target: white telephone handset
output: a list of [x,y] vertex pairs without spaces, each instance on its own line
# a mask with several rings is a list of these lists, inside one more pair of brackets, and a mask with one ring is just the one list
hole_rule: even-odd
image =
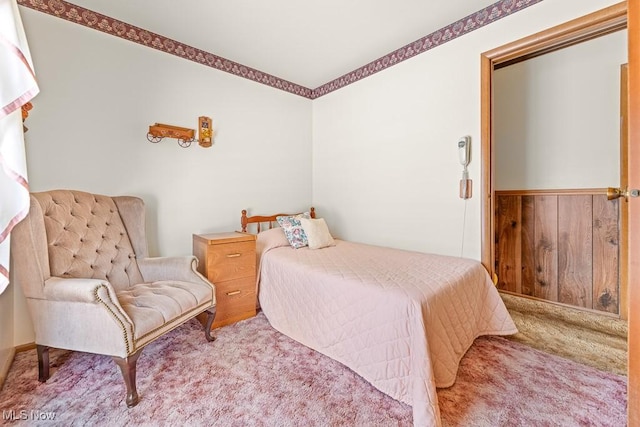
[[469,136],[463,136],[458,142],[459,156],[460,164],[466,168],[470,162],[470,143],[471,141]]
[[471,158],[471,136],[465,136],[459,139],[458,144],[459,160],[462,166],[464,167],[461,181],[460,182],[460,198],[464,199],[468,199],[472,197],[472,182],[470,178],[469,180],[467,166],[469,165]]

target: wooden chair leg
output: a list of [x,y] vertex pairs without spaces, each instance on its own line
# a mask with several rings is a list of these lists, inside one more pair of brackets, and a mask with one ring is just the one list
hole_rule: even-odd
[[42,382],[46,382],[50,376],[49,371],[49,347],[41,345],[36,345],[38,361],[39,381]]
[[211,342],[215,340],[215,338],[211,333],[211,327],[214,321],[216,314],[216,309],[214,306],[213,308],[206,310],[207,315],[207,319],[204,328],[205,336],[207,340],[207,341]]
[[137,360],[142,351],[142,349],[128,357],[124,358],[113,356],[111,357],[120,368],[127,389],[126,401],[127,407],[132,407],[138,404],[139,400],[136,385],[136,366]]

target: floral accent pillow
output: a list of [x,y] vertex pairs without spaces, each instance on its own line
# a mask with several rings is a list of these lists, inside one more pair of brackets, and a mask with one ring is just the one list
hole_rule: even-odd
[[292,247],[297,249],[303,247],[308,246],[308,240],[299,219],[304,218],[309,219],[311,215],[307,212],[292,216],[278,216],[276,219],[280,226],[284,231],[286,237]]

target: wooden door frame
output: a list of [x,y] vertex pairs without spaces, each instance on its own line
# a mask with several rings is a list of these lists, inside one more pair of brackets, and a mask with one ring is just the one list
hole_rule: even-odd
[[[629,201],[628,216],[629,214],[628,231],[629,240],[628,253],[629,262],[627,271],[629,287],[628,350],[628,426],[640,426],[640,369],[640,199],[636,198]],[[638,164],[640,157],[640,0],[628,0],[628,127],[629,131],[628,138],[629,143],[628,152],[629,161],[633,165],[629,168],[628,177],[628,184],[634,188],[640,188],[640,168]]]
[[481,184],[481,261],[493,277],[495,273],[494,212],[494,173],[493,168],[495,160],[493,151],[493,72],[496,66],[511,63],[515,63],[623,29],[627,26],[627,5],[625,1],[615,5],[544,31],[532,35],[481,54],[481,161],[482,165]]
[[[491,275],[495,276],[494,211],[494,166],[492,112],[493,71],[496,65],[517,62],[628,27],[628,137],[627,160],[632,166],[627,168],[627,183],[634,188],[640,188],[640,168],[637,164],[640,157],[640,0],[628,0],[596,12],[481,54],[481,156],[482,170],[481,181],[481,260]],[[627,289],[620,289],[627,297],[628,331],[628,426],[640,426],[640,199],[630,199],[628,207],[628,226],[626,238],[628,243],[626,258]]]
[[[629,219],[628,199],[624,199],[620,198],[619,249],[620,247],[619,257],[620,263],[619,278],[621,286],[619,290],[619,311],[621,318],[627,320],[629,312],[629,277],[628,273],[629,261],[629,231],[628,227]],[[628,86],[628,63],[621,64],[620,71],[620,169],[621,174],[620,185],[621,190],[629,187],[629,140],[628,99],[629,95]]]

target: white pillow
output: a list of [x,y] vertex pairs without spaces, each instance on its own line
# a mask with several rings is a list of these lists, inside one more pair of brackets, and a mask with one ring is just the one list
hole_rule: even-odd
[[330,246],[334,246],[335,244],[334,240],[329,232],[327,224],[323,218],[313,219],[300,218],[299,220],[308,240],[308,245],[310,249],[318,249]]

